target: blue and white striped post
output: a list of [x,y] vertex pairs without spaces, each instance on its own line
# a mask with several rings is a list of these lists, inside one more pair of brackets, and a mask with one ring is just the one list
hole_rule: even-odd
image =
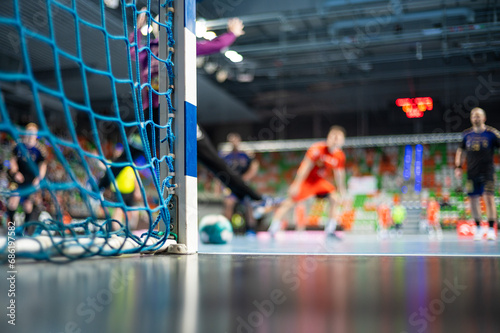
[[[178,243],[186,245],[187,253],[196,253],[198,249],[197,165],[197,106],[196,59],[196,36],[195,32],[196,6],[196,0],[180,0],[174,2],[174,15],[173,32],[176,43],[173,61],[175,65],[174,70],[175,75],[174,84],[173,102],[176,109],[174,123],[174,131],[176,138],[174,149],[175,159],[175,177],[177,202],[178,230]],[[160,102],[160,111],[164,118],[168,110]],[[161,47],[160,52],[167,52],[165,47]],[[164,12],[159,16],[164,17]]]

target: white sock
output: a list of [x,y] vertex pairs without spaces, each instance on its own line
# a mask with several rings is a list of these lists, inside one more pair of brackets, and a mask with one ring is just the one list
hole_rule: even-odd
[[269,231],[272,232],[276,232],[280,230],[281,228],[281,221],[276,219],[273,219],[269,228]]
[[325,229],[326,234],[327,233],[331,233],[331,234],[335,232],[336,230],[337,225],[337,221],[334,219],[330,219]]

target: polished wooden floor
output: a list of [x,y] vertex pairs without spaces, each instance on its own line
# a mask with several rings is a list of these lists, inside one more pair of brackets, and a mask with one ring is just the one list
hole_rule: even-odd
[[[491,253],[487,256],[473,255],[441,256],[430,253],[425,255],[397,254],[371,254],[341,253],[340,248],[351,248],[355,239],[346,239],[339,245],[325,240],[325,248],[336,247],[339,253],[317,251],[305,254],[283,252],[290,244],[284,240],[282,250],[278,251],[280,240],[235,238],[234,247],[240,249],[246,244],[247,253],[231,254],[235,249],[220,246],[216,252],[210,247],[200,247],[207,253],[185,256],[135,256],[89,260],[60,264],[26,262],[18,265],[16,280],[16,327],[7,324],[8,283],[5,276],[0,283],[0,306],[3,310],[0,332],[38,332],[42,333],[79,332],[119,332],[228,333],[269,332],[273,333],[372,332],[400,333],[405,332],[491,332],[500,333],[500,257]],[[266,245],[274,251],[253,252],[250,244]],[[466,247],[487,248],[498,244],[465,242]],[[398,247],[403,240],[388,240],[385,248]],[[0,266],[7,276],[7,266]]]
[[500,256],[500,241],[474,241],[470,238],[458,238],[455,232],[445,232],[443,240],[431,239],[425,234],[404,234],[400,236],[394,235],[381,239],[373,234],[352,234],[346,233],[342,236],[342,240],[325,237],[324,231],[310,231],[304,232],[289,231],[280,233],[272,240],[267,232],[259,232],[256,237],[236,237],[229,243],[224,245],[200,244],[200,252],[204,253],[237,254],[244,254],[249,253],[266,255],[311,254],[338,255],[354,255],[419,256],[491,256],[496,257]]

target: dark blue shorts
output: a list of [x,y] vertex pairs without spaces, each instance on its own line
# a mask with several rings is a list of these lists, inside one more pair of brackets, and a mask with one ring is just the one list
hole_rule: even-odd
[[495,191],[495,182],[492,174],[491,176],[480,176],[471,178],[467,180],[466,186],[467,192],[469,196],[479,196],[485,194],[490,194],[494,195]]
[[[23,192],[28,190],[31,189],[32,185],[31,183],[18,183],[14,181],[12,181],[9,185],[9,190],[19,192]],[[20,196],[20,204],[24,203],[25,200],[31,199],[31,196],[33,193],[26,195],[11,195],[14,196]]]
[[[128,207],[131,207],[136,205],[134,197],[134,192],[130,192],[132,193],[121,193],[122,199],[123,199],[123,203]],[[113,193],[116,201],[118,201],[118,197],[116,193]]]

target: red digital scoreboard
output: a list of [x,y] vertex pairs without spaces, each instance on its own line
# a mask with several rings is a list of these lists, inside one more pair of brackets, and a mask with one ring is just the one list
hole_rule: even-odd
[[429,111],[433,109],[433,102],[432,98],[428,97],[420,97],[416,98],[400,98],[396,100],[396,105],[402,108],[408,118],[422,118],[425,111]]

